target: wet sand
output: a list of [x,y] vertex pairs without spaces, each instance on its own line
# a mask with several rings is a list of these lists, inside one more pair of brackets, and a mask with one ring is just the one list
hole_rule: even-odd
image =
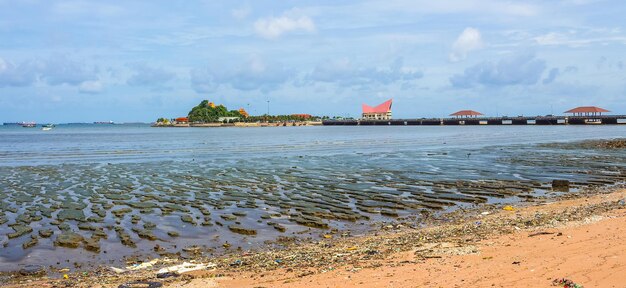
[[90,163],[10,167],[0,167],[0,189],[6,196],[0,202],[0,263],[0,271],[13,271],[29,265],[38,265],[51,269],[106,265],[117,266],[146,261],[156,257],[194,258],[199,252],[210,258],[243,250],[263,249],[268,242],[294,238],[320,240],[326,233],[334,236],[367,234],[390,224],[419,228],[431,224],[433,219],[458,219],[446,215],[451,211],[471,209],[492,204],[499,205],[541,201],[590,189],[602,189],[626,182],[626,155],[623,151],[624,139],[582,142],[488,147],[468,149],[442,147],[427,151],[396,151],[381,153],[348,153],[341,155],[308,155],[232,160],[164,161],[129,163]]
[[463,216],[457,215],[456,220],[425,228],[391,227],[372,235],[323,240],[319,242],[296,244],[279,251],[269,251],[252,254],[244,252],[218,258],[195,259],[200,262],[216,264],[217,268],[192,272],[176,278],[156,279],[156,270],[174,263],[159,264],[145,270],[116,274],[106,269],[71,273],[68,280],[59,279],[13,278],[11,287],[46,287],[72,285],[76,287],[116,287],[126,282],[137,280],[159,281],[166,287],[550,287],[555,278],[567,278],[586,287],[622,287],[626,280],[626,216],[626,189],[613,192],[594,195],[572,195],[573,199],[530,204],[509,209],[482,207],[483,210],[465,211]]

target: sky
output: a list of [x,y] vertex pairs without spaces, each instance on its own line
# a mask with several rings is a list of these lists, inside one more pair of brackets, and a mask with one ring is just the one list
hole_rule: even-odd
[[230,109],[244,108],[254,115],[266,113],[277,114],[306,113],[316,115],[359,117],[362,102],[374,106],[392,97],[394,118],[443,117],[460,109],[473,109],[490,116],[503,116],[561,114],[572,107],[593,105],[608,109],[617,114],[626,114],[626,5],[621,1],[584,0],[522,1],[472,0],[396,0],[374,1],[327,0],[317,1],[218,1],[166,0],[160,1],[0,0],[0,122],[32,121],[57,123],[102,121],[129,122],[149,122],[161,117],[171,118],[185,116],[191,108],[205,99],[226,105]]

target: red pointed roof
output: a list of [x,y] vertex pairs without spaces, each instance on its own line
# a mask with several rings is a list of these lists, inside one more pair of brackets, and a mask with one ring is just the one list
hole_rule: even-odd
[[472,110],[462,110],[458,111],[449,115],[450,116],[478,116],[483,115],[482,113]]
[[610,112],[610,111],[599,107],[593,106],[582,106],[563,112],[566,113],[597,113]]
[[362,107],[363,113],[386,113],[390,111],[391,111],[392,101],[394,99],[390,99],[385,102],[377,106],[373,107],[370,106],[366,104],[362,104]]

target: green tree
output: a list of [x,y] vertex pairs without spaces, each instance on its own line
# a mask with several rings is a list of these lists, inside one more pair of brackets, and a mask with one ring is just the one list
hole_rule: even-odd
[[238,110],[233,110],[229,111],[224,105],[211,105],[212,103],[207,100],[203,100],[201,103],[191,109],[191,110],[188,114],[189,122],[201,122],[203,123],[218,122],[220,117],[242,117]]

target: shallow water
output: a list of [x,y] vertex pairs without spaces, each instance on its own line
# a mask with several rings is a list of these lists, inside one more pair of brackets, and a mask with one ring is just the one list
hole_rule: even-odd
[[[549,184],[554,178],[574,181],[571,191],[591,185],[612,185],[624,182],[626,155],[620,150],[573,149],[569,147],[537,145],[545,143],[626,137],[626,126],[570,126],[376,127],[177,128],[152,128],[145,125],[61,125],[50,131],[0,126],[0,238],[5,248],[0,249],[0,270],[10,270],[24,264],[68,266],[68,262],[93,260],[101,264],[117,264],[123,256],[133,254],[154,255],[154,244],[176,253],[188,245],[202,245],[221,253],[225,242],[244,248],[256,247],[279,236],[317,237],[329,228],[362,233],[368,229],[368,223],[409,216],[418,225],[421,213],[447,210],[484,203],[513,202],[534,197],[554,195]],[[99,244],[100,252],[85,251],[82,243],[78,249],[56,247],[53,243],[64,230],[74,232]],[[233,225],[255,230],[255,237],[231,232],[228,227]],[[9,239],[16,227],[32,227],[32,232]],[[121,244],[119,231],[128,237],[137,247]],[[49,238],[38,237],[38,231],[52,229],[53,235]],[[32,239],[29,234],[36,238],[37,244],[24,249],[22,245]],[[167,232],[175,232],[180,235],[172,238]]]

